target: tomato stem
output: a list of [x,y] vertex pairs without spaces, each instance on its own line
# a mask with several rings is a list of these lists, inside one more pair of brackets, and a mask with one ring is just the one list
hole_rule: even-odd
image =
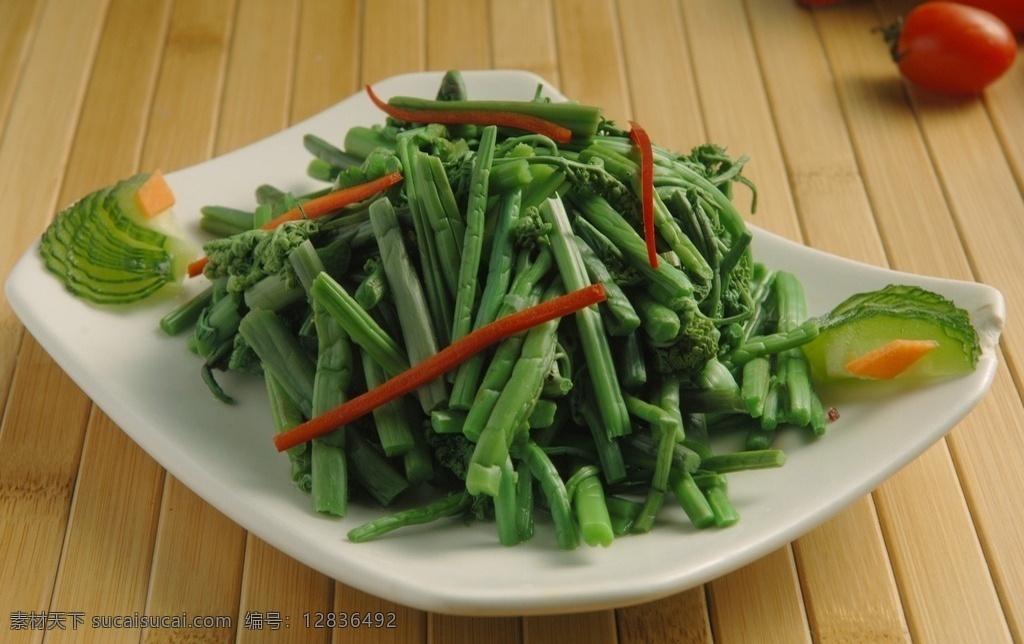
[[903,28],[903,20],[902,16],[898,16],[895,21],[887,26],[875,28],[871,31],[880,33],[889,47],[892,60],[897,63],[910,52],[899,50],[899,43]]

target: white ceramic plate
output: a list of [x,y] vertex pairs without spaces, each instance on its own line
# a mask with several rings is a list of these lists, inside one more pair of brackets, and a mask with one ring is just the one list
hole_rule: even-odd
[[[186,350],[183,339],[165,337],[156,323],[176,303],[165,301],[121,311],[96,308],[70,296],[44,268],[33,246],[18,263],[6,284],[9,301],[30,332],[91,398],[148,453],[193,491],[251,532],[304,563],[350,585],[400,603],[431,611],[467,614],[546,614],[621,606],[661,597],[711,580],[756,559],[802,535],[877,486],[950,430],[986,392],[996,368],[995,346],[1003,325],[1004,303],[999,292],[987,286],[896,273],[830,256],[756,230],[755,256],[771,267],[793,271],[804,282],[812,315],[825,312],[848,295],[898,282],[919,284],[950,297],[972,313],[985,349],[977,370],[968,376],[898,391],[864,387],[826,394],[826,405],[836,405],[842,414],[822,440],[810,440],[800,431],[783,432],[778,443],[790,456],[782,469],[730,475],[730,495],[743,518],[731,529],[694,531],[681,512],[669,512],[650,534],[619,539],[608,549],[557,550],[550,529],[540,525],[535,541],[515,548],[499,547],[493,525],[442,524],[400,531],[375,542],[357,545],[345,540],[347,530],[382,511],[356,505],[345,520],[334,520],[312,513],[307,495],[293,488],[285,457],[274,450],[267,406],[261,380],[223,376],[221,383],[239,402],[233,407],[215,401],[200,379],[198,360]],[[350,125],[380,123],[383,116],[362,92],[308,120],[246,148],[167,176],[178,199],[174,216],[198,243],[198,208],[209,203],[251,208],[254,188],[264,181],[298,193],[315,185],[304,176],[308,158],[301,137],[308,132],[339,143]],[[513,71],[464,73],[471,96],[530,99],[540,83],[553,98],[559,93],[533,74]],[[395,76],[374,86],[379,95],[435,95],[440,73]],[[197,279],[187,287],[193,293],[202,286]]]

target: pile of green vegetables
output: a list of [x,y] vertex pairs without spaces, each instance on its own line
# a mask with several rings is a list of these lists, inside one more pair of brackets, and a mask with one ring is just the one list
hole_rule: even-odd
[[[202,359],[202,375],[215,396],[231,401],[216,379],[220,370],[247,372],[264,377],[277,430],[283,432],[376,387],[475,330],[505,315],[593,283],[604,284],[605,301],[506,338],[461,362],[443,376],[339,428],[287,449],[293,482],[310,493],[315,511],[342,516],[351,495],[402,509],[350,531],[349,539],[362,542],[403,526],[455,515],[495,521],[500,544],[513,545],[532,538],[535,516],[549,516],[560,548],[610,544],[616,535],[650,531],[665,503],[680,505],[696,528],[731,526],[739,517],[726,492],[728,472],[781,466],[786,458],[771,445],[777,428],[791,425],[820,436],[828,421],[800,347],[819,334],[819,321],[808,318],[802,285],[793,275],[760,265],[751,255],[751,234],[730,198],[744,165],[710,144],[683,155],[653,147],[657,266],[647,254],[641,210],[641,168],[635,141],[594,107],[543,100],[539,93],[514,105],[572,129],[568,143],[503,126],[406,122],[390,117],[374,127],[352,127],[338,146],[308,135],[309,174],[326,184],[319,193],[296,196],[267,185],[258,187],[253,211],[215,206],[203,208],[202,226],[219,237],[204,246],[209,289],[161,321],[167,333],[187,333],[189,348]],[[265,231],[261,225],[324,194],[398,173],[403,180],[383,192],[320,218],[304,217]],[[392,98],[407,109],[476,109],[457,72],[448,72],[434,101]],[[747,450],[714,454],[708,436],[725,430],[746,432]],[[406,500],[418,489],[436,490],[434,501],[410,509]]]

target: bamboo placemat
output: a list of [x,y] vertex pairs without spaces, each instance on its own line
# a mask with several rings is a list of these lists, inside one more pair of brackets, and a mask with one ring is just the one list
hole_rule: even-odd
[[[980,98],[956,99],[929,95],[900,83],[875,29],[915,3],[857,0],[811,12],[788,0],[19,0],[0,0],[0,184],[6,232],[0,236],[0,278],[41,232],[58,206],[140,169],[172,171],[240,147],[326,108],[371,81],[418,70],[512,68],[537,72],[576,100],[601,105],[615,120],[638,119],[659,143],[682,150],[710,140],[753,158],[746,171],[758,188],[757,225],[828,252],[896,269],[992,284],[1004,293],[1009,307],[998,372],[988,397],[944,439],[877,489],[820,527],[751,565],[697,588],[639,606],[573,615],[489,618],[447,616],[396,605],[333,581],[276,551],[221,515],[161,469],[88,399],[25,331],[4,298],[0,305],[0,642],[126,641],[675,642],[998,642],[1024,639],[1024,411],[1021,400],[1024,276],[1024,70],[1021,63]],[[190,630],[72,627],[75,616],[135,615],[228,616],[231,623]],[[325,611],[394,613],[394,628],[305,629],[300,615]],[[272,616],[290,616],[290,627],[276,629]],[[260,628],[245,615],[265,617]]]

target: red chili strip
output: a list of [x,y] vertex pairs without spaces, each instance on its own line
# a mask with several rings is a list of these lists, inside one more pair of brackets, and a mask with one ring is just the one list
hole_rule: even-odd
[[[339,190],[311,199],[299,207],[292,208],[260,227],[261,230],[272,230],[285,222],[298,220],[303,218],[312,219],[320,217],[373,196],[402,181],[403,175],[399,172],[394,172],[367,182]],[[189,277],[194,277],[202,273],[209,260],[206,256],[189,263],[188,272]]]
[[657,268],[659,262],[656,245],[654,217],[653,184],[653,149],[649,136],[643,128],[633,121],[629,121],[630,127],[630,137],[639,150],[641,159],[640,170],[641,168],[640,179],[641,201],[644,233],[648,254],[649,261],[652,268]]
[[559,143],[568,143],[573,135],[571,130],[554,122],[531,115],[508,111],[494,110],[471,110],[411,109],[395,106],[381,100],[368,84],[365,89],[372,102],[380,109],[395,119],[411,123],[435,123],[451,125],[491,125],[514,128],[546,136]]
[[377,407],[408,393],[441,376],[467,359],[499,341],[554,319],[565,316],[602,301],[606,298],[603,284],[597,283],[505,316],[469,333],[440,351],[376,387],[324,413],[275,436],[273,440],[278,451],[284,451],[320,436],[371,412]]

